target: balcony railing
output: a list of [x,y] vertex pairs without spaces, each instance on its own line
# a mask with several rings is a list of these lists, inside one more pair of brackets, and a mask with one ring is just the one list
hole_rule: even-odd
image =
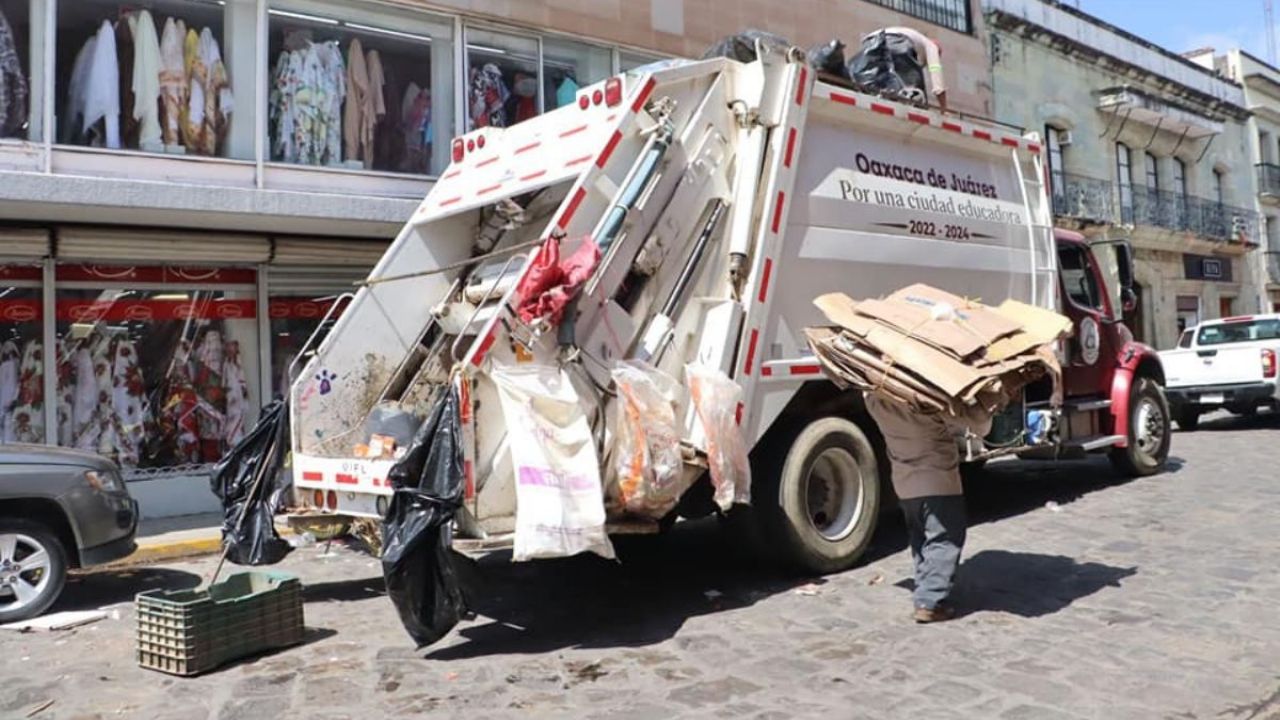
[[1209,240],[1257,245],[1260,237],[1260,217],[1256,210],[1231,206],[1209,199],[1163,191],[1152,190],[1139,186],[1128,188],[1124,197],[1114,182],[1089,177],[1058,173],[1050,178],[1055,216],[1090,222],[1103,222],[1142,226],[1151,226],[1198,235]]
[[1280,196],[1280,165],[1269,163],[1260,163],[1255,165],[1257,176],[1258,190],[1259,194]]

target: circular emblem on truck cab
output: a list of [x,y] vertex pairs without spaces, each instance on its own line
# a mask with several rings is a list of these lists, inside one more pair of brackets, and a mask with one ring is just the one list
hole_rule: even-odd
[[1079,331],[1079,341],[1082,359],[1086,365],[1096,365],[1100,355],[1100,330],[1097,321],[1092,317],[1086,317],[1080,322]]

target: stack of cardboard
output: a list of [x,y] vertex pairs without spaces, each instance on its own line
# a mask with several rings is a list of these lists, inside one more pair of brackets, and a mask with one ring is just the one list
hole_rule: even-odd
[[909,405],[918,412],[967,416],[997,411],[1031,382],[1047,374],[1054,379],[1055,392],[1060,385],[1061,370],[1051,346],[1070,332],[1070,320],[1056,313],[1012,300],[993,308],[918,283],[886,298],[856,302],[842,294],[823,295],[814,302],[834,326],[806,329],[809,342],[828,375],[841,387],[852,387]]

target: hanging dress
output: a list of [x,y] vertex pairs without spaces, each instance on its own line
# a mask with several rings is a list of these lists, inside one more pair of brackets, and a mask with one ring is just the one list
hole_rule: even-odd
[[201,61],[206,71],[205,92],[205,123],[203,141],[203,150],[206,155],[216,155],[226,138],[234,105],[228,74],[222,58],[219,45],[208,27],[201,31],[199,50]]
[[510,96],[498,67],[492,63],[487,63],[479,68],[472,68],[470,75],[469,90],[469,109],[470,117],[475,128],[488,127],[507,127],[507,117],[505,108]]
[[67,100],[65,112],[66,118],[62,126],[61,141],[65,144],[79,144],[83,142],[83,121],[85,110],[85,95],[87,91],[91,67],[98,40],[95,34],[82,47],[75,59],[69,83]]
[[225,356],[222,375],[226,404],[225,421],[223,427],[223,451],[230,449],[244,437],[246,416],[249,403],[248,383],[241,362],[240,344],[236,341],[228,341],[225,346]]
[[190,153],[203,154],[206,107],[205,89],[207,82],[207,69],[204,65],[200,52],[199,33],[192,27],[187,30],[183,44],[184,72],[187,79],[187,96],[181,110],[181,123],[184,145]]
[[160,117],[163,143],[168,146],[176,146],[182,144],[182,110],[187,93],[188,81],[185,67],[184,44],[186,30],[184,22],[171,17],[166,20],[160,46],[160,65],[159,82],[162,101]]
[[114,343],[112,358],[111,416],[117,445],[113,448],[115,461],[121,466],[127,468],[137,467],[140,458],[146,425],[145,385],[134,342],[121,338]]
[[370,169],[374,167],[376,157],[377,135],[377,128],[388,112],[384,91],[386,80],[380,54],[377,50],[372,50],[367,53],[366,62],[368,77],[368,90],[365,96],[365,104],[362,112],[363,122],[364,152],[363,159],[365,168]]
[[213,411],[201,413],[199,417],[198,432],[201,450],[200,456],[203,463],[216,462],[221,456],[222,432],[226,407],[225,390],[222,378],[224,355],[221,334],[215,330],[207,330],[197,349],[192,376],[193,384],[204,408]]
[[17,49],[14,33],[4,14],[0,11],[0,136],[9,137],[21,134],[28,119],[29,85]]
[[346,74],[347,95],[344,106],[343,127],[345,158],[349,160],[362,160],[366,146],[365,125],[366,99],[370,91],[370,84],[366,60],[362,46],[358,39],[353,39],[350,44],[347,57]]
[[82,130],[87,136],[99,120],[104,122],[104,133],[101,137],[91,136],[90,145],[115,149],[121,148],[120,127],[120,72],[117,55],[115,31],[110,22],[104,20],[98,31],[84,88],[84,101]]
[[43,444],[45,440],[43,358],[42,343],[36,339],[25,343],[19,367],[19,386],[18,395],[11,414],[13,443]]
[[72,401],[72,440],[69,446],[86,451],[96,451],[98,437],[101,431],[98,416],[99,404],[98,400],[99,392],[90,342],[83,342],[72,354],[71,361],[74,387]]
[[19,395],[19,383],[21,359],[21,354],[17,345],[12,341],[4,341],[0,346],[0,443],[9,443],[16,442],[13,435],[12,412]]
[[137,14],[129,17],[129,24],[132,29],[133,44],[132,75],[128,85],[132,91],[131,117],[137,126],[137,146],[143,148],[159,145],[162,141],[160,115],[162,63],[160,44],[152,15],[149,11],[143,10]]

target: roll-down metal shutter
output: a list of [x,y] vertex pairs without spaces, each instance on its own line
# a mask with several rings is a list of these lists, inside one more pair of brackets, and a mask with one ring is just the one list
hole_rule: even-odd
[[366,279],[389,245],[385,241],[275,238],[272,262],[267,269],[268,290],[274,295],[298,295],[355,292],[356,284]]
[[40,260],[48,256],[50,252],[50,237],[48,232],[44,230],[14,229],[0,229],[0,261],[33,261]]
[[58,260],[188,265],[208,263],[219,264],[254,265],[267,262],[270,257],[271,244],[266,237],[234,234],[115,229],[75,228],[62,228],[57,231],[56,253]]

